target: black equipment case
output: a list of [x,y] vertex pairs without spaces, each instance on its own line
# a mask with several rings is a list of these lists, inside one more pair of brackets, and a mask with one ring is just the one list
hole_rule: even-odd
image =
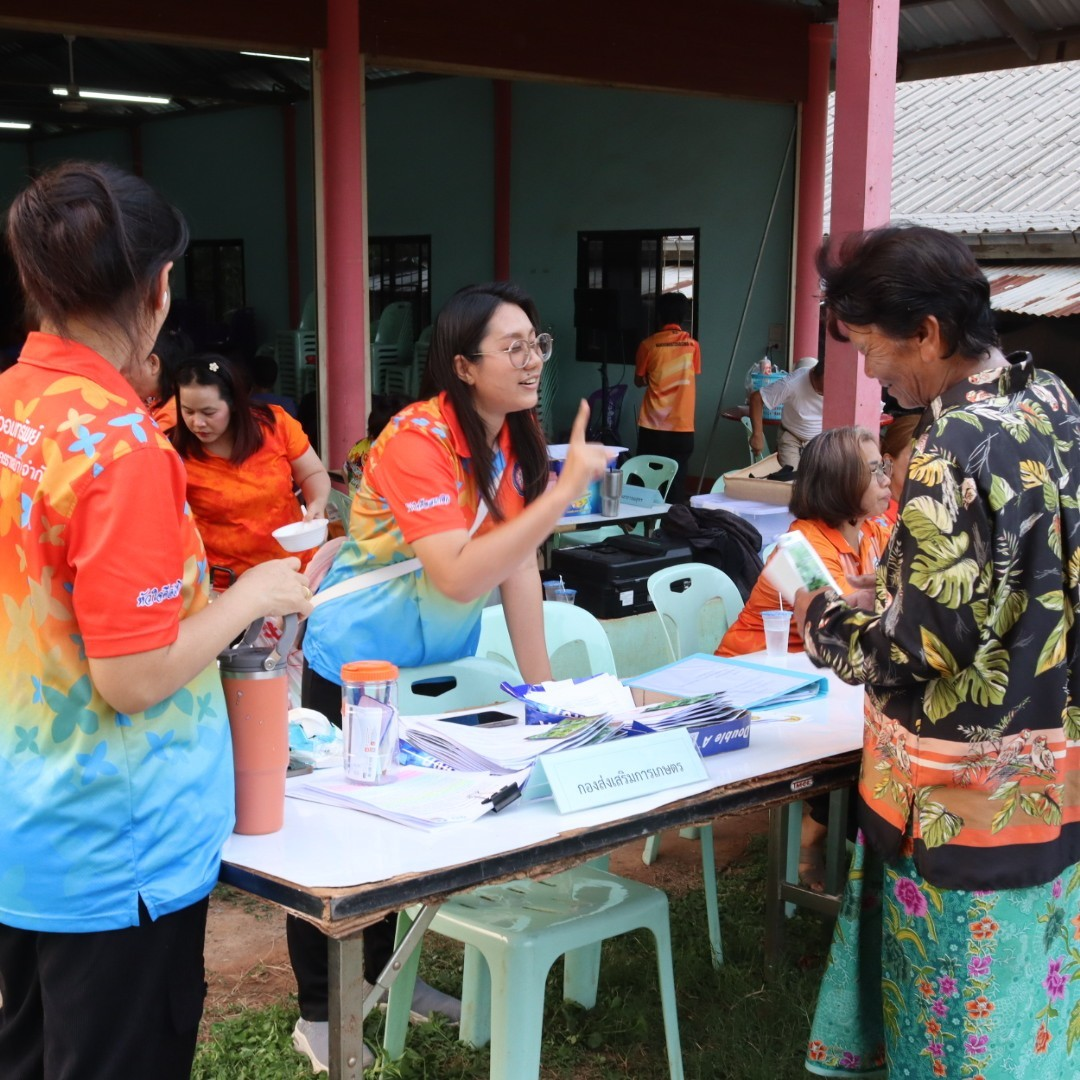
[[614,537],[596,544],[556,549],[552,554],[552,569],[544,575],[546,579],[561,577],[566,586],[577,590],[576,603],[599,618],[617,618],[654,610],[647,592],[647,580],[655,571],[692,560],[691,548],[686,541],[626,535]]

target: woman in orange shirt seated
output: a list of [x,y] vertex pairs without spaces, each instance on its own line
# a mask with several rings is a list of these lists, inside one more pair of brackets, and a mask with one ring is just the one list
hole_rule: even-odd
[[[180,420],[171,437],[187,469],[187,497],[202,536],[210,565],[224,567],[238,575],[257,563],[288,556],[271,534],[278,527],[310,518],[324,517],[331,479],[298,422],[278,406],[251,403],[245,381],[230,360],[216,354],[202,354],[183,362],[176,373]],[[314,549],[300,555],[304,565],[314,553]],[[296,499],[296,488],[302,493],[304,509]]]
[[[877,439],[866,428],[844,427],[824,431],[805,444],[794,482],[790,508],[796,519],[790,528],[805,535],[837,583],[844,587],[847,577],[873,573],[885,549],[890,529],[881,518],[889,504],[892,466],[879,452]],[[763,573],[758,579],[740,615],[722,639],[716,654],[729,657],[765,649],[765,637],[761,612],[781,608],[779,593]],[[804,648],[794,621],[790,632],[789,651],[798,652]]]

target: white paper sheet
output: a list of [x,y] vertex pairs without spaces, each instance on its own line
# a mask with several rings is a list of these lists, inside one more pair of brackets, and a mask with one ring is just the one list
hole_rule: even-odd
[[824,673],[813,673],[781,667],[769,667],[759,661],[757,654],[750,660],[720,658],[703,654],[695,654],[667,666],[631,679],[631,685],[677,696],[691,696],[709,693],[723,693],[730,704],[738,709],[765,708],[815,698],[821,693],[822,682],[829,683]]

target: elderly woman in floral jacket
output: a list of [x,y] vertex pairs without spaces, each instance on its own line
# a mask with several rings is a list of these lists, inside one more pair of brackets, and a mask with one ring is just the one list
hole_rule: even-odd
[[1010,363],[997,346],[986,280],[963,242],[932,229],[891,227],[854,235],[818,255],[831,333],[861,351],[867,371],[905,407],[924,406],[895,530],[873,586],[850,596],[799,593],[795,615],[812,659],[867,689],[865,743],[859,794],[862,830],[812,1034],[806,1067],[821,1075],[996,1078],[1076,1074],[1068,1055],[1080,1033],[1080,672],[1075,615],[1080,608],[1080,406],[1059,379],[1025,361]]

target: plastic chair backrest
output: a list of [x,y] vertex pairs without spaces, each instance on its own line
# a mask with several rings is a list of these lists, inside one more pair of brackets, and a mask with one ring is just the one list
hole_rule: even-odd
[[678,469],[678,464],[674,459],[657,455],[637,455],[626,460],[620,468],[627,482],[632,477],[636,477],[646,487],[658,490],[666,501],[669,489]]
[[297,329],[302,330],[310,330],[312,331],[317,329],[317,307],[315,294],[311,293],[306,298],[302,312],[299,325]]
[[347,534],[349,530],[351,500],[348,494],[332,487],[327,500],[327,509],[334,508]]
[[[543,609],[545,638],[554,678],[579,677],[604,673],[617,674],[614,657],[609,640],[600,622],[590,612],[571,604],[544,600]],[[481,632],[477,647],[477,658],[491,660],[512,666],[520,679],[502,604],[484,608],[481,618]]]
[[516,683],[520,680],[516,669],[492,659],[477,657],[468,657],[454,661],[400,669],[398,679],[398,710],[404,715],[427,714],[487,705],[510,700],[512,696],[500,688],[503,681]]
[[714,494],[718,493],[723,493],[725,489],[725,480],[723,475],[720,475],[714,482],[709,492]]
[[713,653],[720,641],[743,607],[743,601],[738,589],[730,577],[718,568],[703,563],[683,563],[657,571],[646,581],[648,594],[661,618],[672,652],[677,659],[699,652]]
[[433,326],[429,325],[422,329],[415,342],[414,347],[414,362],[421,370],[426,363],[431,340]]
[[375,338],[375,343],[388,345],[397,349],[399,360],[410,358],[413,341],[413,314],[412,305],[406,301],[397,301],[386,306],[380,316]]
[[[750,449],[750,464],[752,465],[764,459],[768,454],[768,450],[766,445],[760,452],[756,452]],[[752,422],[748,416],[742,416],[741,421],[747,433],[748,444],[749,446],[749,440],[753,433],[753,427]]]

